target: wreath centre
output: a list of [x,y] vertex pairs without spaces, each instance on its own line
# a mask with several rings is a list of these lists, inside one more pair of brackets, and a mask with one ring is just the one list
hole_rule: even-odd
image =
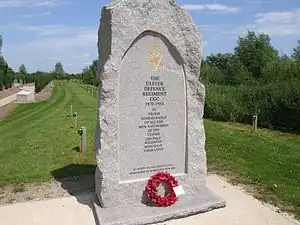
[[161,207],[165,207],[170,206],[176,202],[178,198],[175,193],[173,188],[178,186],[178,182],[170,173],[166,172],[158,172],[158,173],[150,177],[150,178],[147,183],[146,188],[146,194],[149,200],[154,206]]
[[158,184],[157,187],[157,194],[160,196],[166,196],[169,192],[169,187],[167,183],[163,182],[162,182]]

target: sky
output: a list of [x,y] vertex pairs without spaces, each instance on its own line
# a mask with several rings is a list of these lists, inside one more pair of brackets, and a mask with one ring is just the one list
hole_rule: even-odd
[[[17,72],[21,64],[25,64],[27,72],[44,71],[51,71],[57,61],[62,63],[66,72],[73,73],[81,72],[84,67],[92,62],[97,56],[97,32],[100,22],[100,14],[102,7],[110,1],[108,0],[0,0],[0,33],[3,37],[2,53],[5,59],[12,68]],[[248,29],[257,32],[263,32],[271,36],[273,45],[282,53],[290,54],[300,38],[300,0],[224,0],[220,1],[210,0],[177,0],[176,2],[189,12],[202,35],[204,43],[204,54],[232,52],[239,36],[244,36]]]

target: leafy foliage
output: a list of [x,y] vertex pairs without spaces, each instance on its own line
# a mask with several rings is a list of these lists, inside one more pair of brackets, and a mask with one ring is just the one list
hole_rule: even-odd
[[99,86],[100,82],[98,77],[97,74],[98,59],[94,60],[93,60],[92,64],[84,68],[82,72],[77,78],[81,79],[83,83],[92,85],[97,86]]
[[0,55],[2,58],[2,50],[3,40],[2,35],[0,35]]
[[13,82],[14,74],[13,70],[9,67],[3,57],[1,55],[0,60],[0,91],[4,89],[4,88],[7,89],[11,87]]
[[68,80],[69,78],[68,74],[65,73],[63,66],[61,62],[57,62],[55,65],[54,72],[53,70],[53,74],[55,78],[55,79],[60,80]]
[[270,42],[271,40],[269,36],[265,34],[258,34],[258,35],[254,32],[248,30],[248,34],[244,37],[239,37],[234,53],[237,58],[247,69],[256,78],[260,78],[262,75],[262,71],[266,64],[271,61],[279,57],[278,55],[278,51],[272,46]]
[[34,74],[35,80],[35,92],[38,93],[48,84],[53,80],[54,76],[53,74],[41,72],[39,71],[38,71]]
[[20,68],[19,69],[19,75],[22,76],[26,76],[27,75],[27,71],[24,64],[21,64]]
[[292,58],[296,60],[300,60],[300,40],[298,40],[298,42],[296,43],[298,43],[297,47],[293,49]]
[[280,56],[275,48],[271,46],[269,36],[252,32],[248,32],[246,36],[238,39],[234,54],[229,53],[210,55],[203,62],[201,66],[201,80],[206,86],[206,92],[205,117],[223,121],[229,121],[247,123],[251,123],[253,115],[257,114],[259,119],[258,124],[263,127],[291,131],[300,132],[300,60],[297,58],[300,53],[300,41],[298,41],[298,47],[293,50],[292,57],[285,55]]

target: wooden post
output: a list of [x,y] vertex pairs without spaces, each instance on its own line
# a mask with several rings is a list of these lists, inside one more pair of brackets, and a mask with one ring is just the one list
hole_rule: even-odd
[[74,115],[73,114],[73,109],[71,104],[70,106],[70,116]]
[[73,113],[73,128],[77,129],[77,113],[75,113],[77,112]]
[[75,122],[74,125],[75,123],[74,128],[77,129],[77,114],[75,118]]
[[258,117],[259,116],[255,115],[253,117],[253,131],[256,132],[257,130]]
[[81,127],[82,132],[81,139],[81,144],[80,148],[81,147],[80,149],[82,153],[85,153],[86,149],[86,127],[82,126],[84,127]]

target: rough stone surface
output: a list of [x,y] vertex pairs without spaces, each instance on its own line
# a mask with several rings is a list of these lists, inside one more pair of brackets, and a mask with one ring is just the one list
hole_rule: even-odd
[[[200,60],[202,56],[202,43],[200,34],[188,14],[171,0],[118,0],[104,7],[102,11],[98,45],[100,58],[98,68],[101,84],[99,95],[99,106],[98,123],[95,135],[95,144],[97,164],[95,179],[95,186],[100,206],[109,213],[115,212],[127,206],[136,207],[136,209],[145,209],[146,214],[150,209],[143,205],[145,199],[144,192],[147,179],[153,173],[151,165],[160,167],[163,163],[171,167],[162,169],[171,172],[178,180],[185,190],[186,195],[182,196],[179,204],[186,209],[184,202],[188,203],[190,199],[198,199],[205,187],[206,168],[205,133],[203,123],[203,116],[205,93],[205,87],[199,82],[200,66]],[[157,106],[162,116],[167,116],[161,123],[169,125],[159,130],[164,150],[158,153],[144,152],[148,129],[138,128],[142,123],[141,117],[149,115],[149,107],[144,105],[148,100],[143,94],[145,83],[151,81],[151,76],[158,76],[167,92],[167,96],[162,96],[165,107]],[[225,203],[210,192],[206,192],[206,201],[200,201],[196,211],[201,212],[217,207],[224,206]],[[162,55],[161,67],[154,72],[149,61],[149,45],[153,42],[160,48]],[[176,207],[171,206],[162,218],[171,218],[175,215]],[[129,174],[134,171],[142,171],[142,173]],[[155,214],[161,211],[155,209]],[[179,215],[189,215],[188,212]],[[105,211],[99,210],[100,214]],[[208,201],[209,205],[204,206]]]

